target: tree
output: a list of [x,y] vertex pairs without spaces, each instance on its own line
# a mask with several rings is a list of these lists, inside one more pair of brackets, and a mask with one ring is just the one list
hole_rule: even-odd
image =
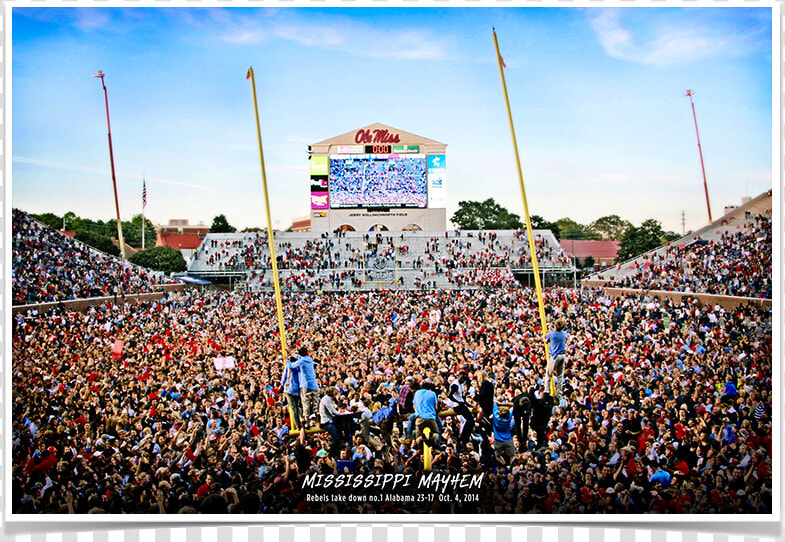
[[652,250],[660,246],[665,243],[664,232],[659,221],[652,219],[647,219],[638,227],[632,226],[628,228],[622,237],[616,260],[617,263],[625,261]]
[[556,222],[559,227],[560,233],[562,239],[573,239],[578,240],[591,239],[595,239],[596,237],[590,230],[588,227],[573,220],[567,217],[557,220]]
[[149,269],[166,273],[181,272],[185,271],[187,267],[185,260],[180,252],[168,246],[157,246],[137,252],[129,258],[130,262]]
[[619,240],[624,234],[627,229],[633,225],[629,221],[621,219],[618,215],[607,215],[596,220],[589,225],[589,230],[601,240]]
[[682,235],[672,231],[668,231],[663,234],[663,239],[664,243],[668,243],[682,237]]
[[227,220],[224,214],[220,214],[214,218],[210,229],[210,233],[232,233],[236,232],[236,228],[230,225]]
[[120,249],[112,241],[108,236],[103,235],[84,229],[79,229],[75,231],[75,239],[101,251],[114,256],[120,256]]
[[63,227],[63,222],[62,218],[52,213],[48,212],[47,213],[37,214],[30,215],[43,224],[49,227],[60,231]]
[[547,221],[539,215],[531,215],[530,220],[533,230],[550,230],[558,241],[561,237],[560,230],[561,232],[559,225],[556,223]]
[[[142,214],[137,214],[132,217],[130,222],[123,221],[123,232],[126,243],[136,248],[142,247]],[[146,248],[150,248],[155,245],[156,237],[155,229],[152,223],[146,218],[144,218],[144,244]]]
[[584,259],[582,267],[588,269],[593,269],[595,265],[595,259],[591,256],[589,255]]
[[520,217],[499,205],[492,197],[482,202],[472,201],[459,201],[459,208],[450,220],[461,229],[470,230],[489,230],[518,229],[523,227]]

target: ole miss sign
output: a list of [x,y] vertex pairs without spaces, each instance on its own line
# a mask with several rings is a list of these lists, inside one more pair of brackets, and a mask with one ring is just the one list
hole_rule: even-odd
[[400,138],[399,134],[393,134],[388,131],[389,130],[381,129],[368,130],[363,129],[356,131],[355,142],[359,144],[366,144],[370,143],[377,144],[396,144],[400,143]]

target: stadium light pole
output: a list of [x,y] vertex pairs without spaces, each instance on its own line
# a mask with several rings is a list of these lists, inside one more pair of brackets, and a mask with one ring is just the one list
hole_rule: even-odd
[[690,98],[695,127],[701,165],[706,201],[709,223],[713,222],[711,213],[707,183],[701,145],[699,135],[697,120],[694,104],[692,98],[694,92],[691,90],[686,90],[683,95]]
[[105,102],[107,122],[109,150],[111,171],[113,185],[117,222],[118,237],[122,260],[126,259],[122,226],[120,216],[114,163],[110,123],[108,100],[108,95],[104,80],[104,72],[100,70],[94,73],[93,77],[100,78],[105,98]]

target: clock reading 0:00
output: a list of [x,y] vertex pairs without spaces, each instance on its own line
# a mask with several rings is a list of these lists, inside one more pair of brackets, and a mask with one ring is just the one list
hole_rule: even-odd
[[365,145],[365,154],[391,154],[391,145]]

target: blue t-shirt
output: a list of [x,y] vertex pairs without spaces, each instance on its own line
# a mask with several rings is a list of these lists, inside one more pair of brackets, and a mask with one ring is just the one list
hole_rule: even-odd
[[551,357],[566,353],[566,344],[567,336],[566,332],[558,330],[547,332],[546,338],[549,342],[549,353]]
[[512,413],[509,411],[507,417],[502,417],[499,411],[498,405],[494,404],[493,411],[493,425],[494,439],[500,441],[504,442],[512,440],[511,430],[513,425]]
[[312,358],[308,356],[298,357],[297,361],[296,361],[291,364],[291,369],[299,369],[299,386],[301,390],[318,390],[319,388],[318,381],[315,372],[314,363]]
[[286,394],[298,396],[300,395],[300,370],[297,368],[292,368],[292,362],[288,360],[286,362],[284,371],[282,377],[281,384],[285,385],[284,390]]
[[436,419],[437,414],[436,412],[437,396],[432,390],[420,389],[414,395],[414,406],[417,417],[424,419]]

